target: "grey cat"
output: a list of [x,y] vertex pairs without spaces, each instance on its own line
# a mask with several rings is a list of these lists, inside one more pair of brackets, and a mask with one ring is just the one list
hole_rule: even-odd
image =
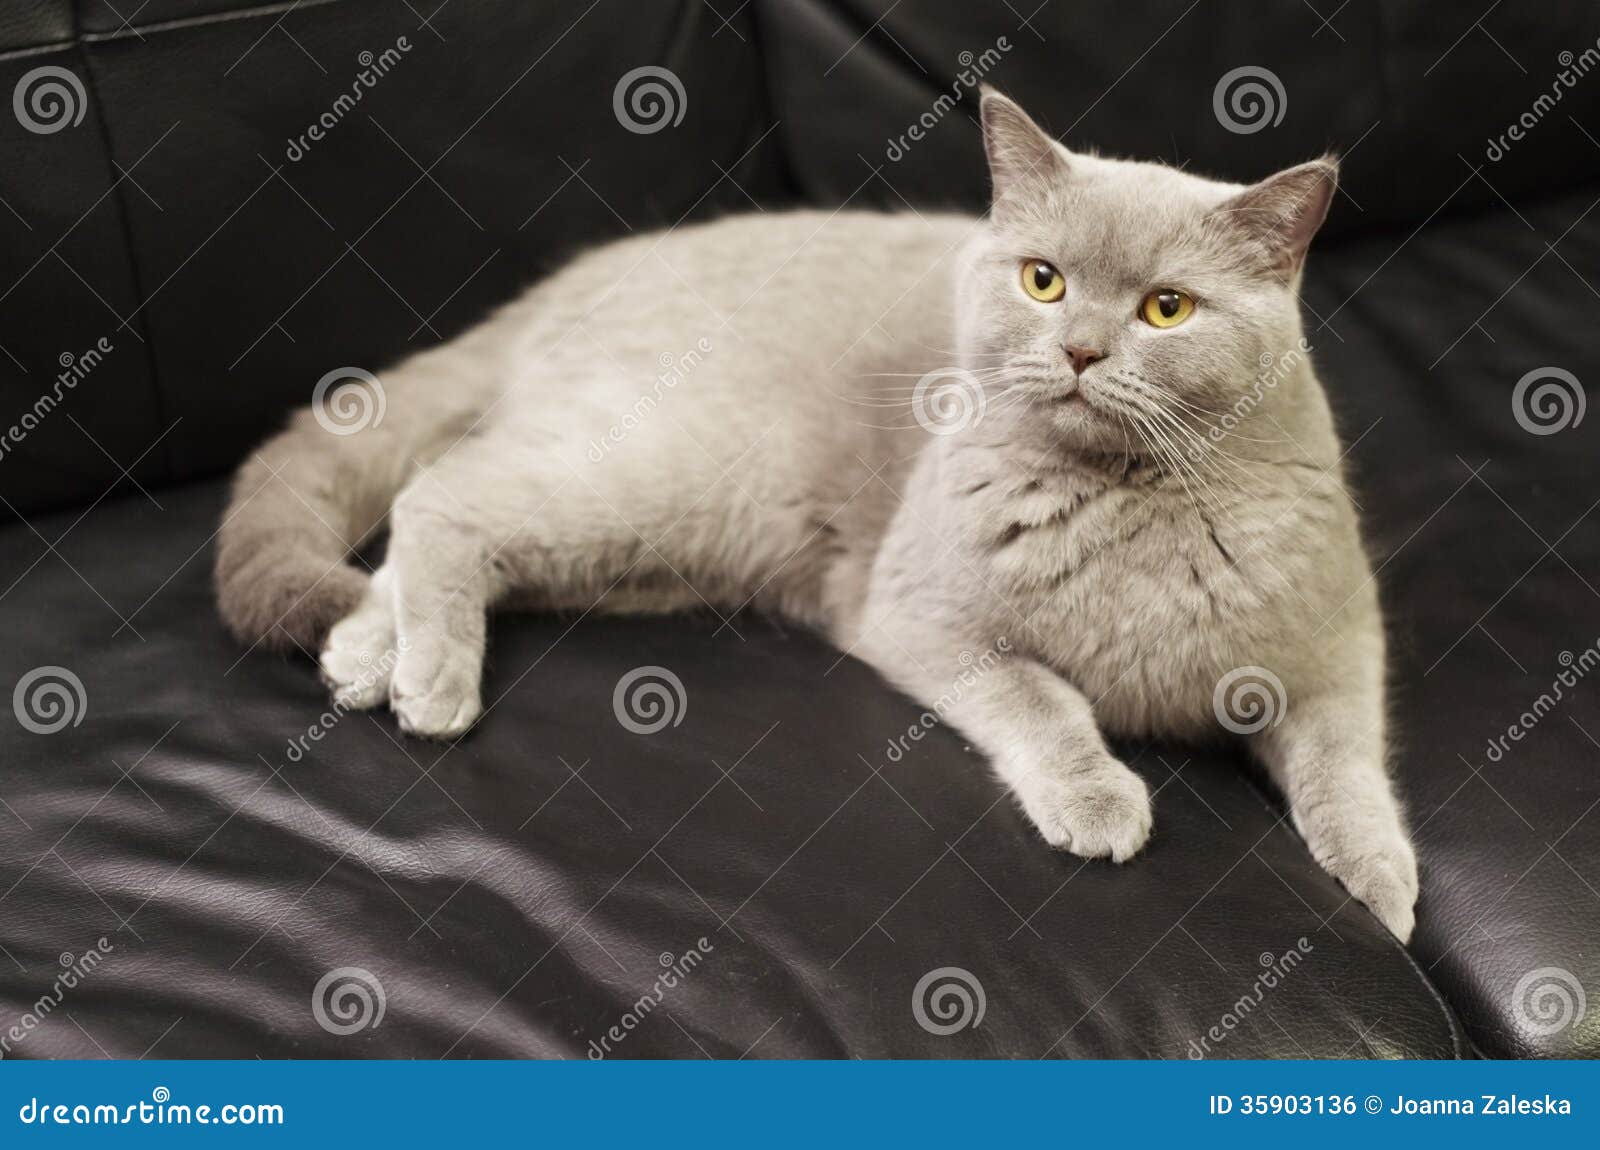
[[[243,639],[315,651],[339,706],[391,705],[404,731],[454,738],[478,719],[487,612],[493,606],[632,612],[757,606],[813,627],[958,729],[984,752],[1048,843],[1084,856],[1126,860],[1147,842],[1153,816],[1146,784],[1108,751],[1102,733],[1201,739],[1236,730],[1265,764],[1314,856],[1403,941],[1413,931],[1418,869],[1385,769],[1384,630],[1327,403],[1307,356],[1296,294],[1307,249],[1334,192],[1336,164],[1317,159],[1247,187],[1065,150],[1006,98],[986,90],[980,108],[994,195],[989,216],[792,212],[740,217],[625,240],[590,252],[453,342],[415,356],[344,397],[384,406],[354,433],[309,409],[242,467],[219,539],[216,573],[222,616]],[[370,578],[347,559],[387,521],[387,560]]]

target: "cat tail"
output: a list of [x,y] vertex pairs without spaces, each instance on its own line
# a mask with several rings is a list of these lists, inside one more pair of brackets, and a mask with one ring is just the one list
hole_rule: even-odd
[[218,532],[214,576],[220,614],[230,631],[242,641],[276,650],[300,649],[314,657],[330,627],[357,607],[369,580],[368,571],[353,561],[356,552],[382,528],[396,495],[421,466],[429,464],[471,430],[492,401],[494,367],[470,339],[422,353],[377,376],[350,368],[331,373],[316,385],[311,406],[294,414],[287,428],[253,452],[234,477],[228,510]]

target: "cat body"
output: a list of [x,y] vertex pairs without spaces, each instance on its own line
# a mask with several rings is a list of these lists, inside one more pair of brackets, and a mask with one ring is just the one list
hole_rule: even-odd
[[[222,614],[242,637],[306,649],[345,706],[391,705],[408,732],[455,738],[479,718],[487,611],[498,606],[582,611],[769,610],[813,627],[954,725],[982,749],[1051,845],[1121,861],[1144,845],[1152,825],[1146,785],[1108,752],[1102,734],[1203,739],[1240,732],[1267,766],[1315,856],[1402,939],[1412,927],[1416,866],[1384,768],[1382,623],[1327,404],[1307,355],[1294,294],[1304,253],[1332,194],[1333,165],[1321,161],[1244,188],[1166,169],[1067,153],[1002,96],[987,93],[982,114],[996,197],[990,216],[798,212],[739,217],[623,241],[587,254],[469,332],[381,374],[383,417],[349,434],[329,433],[325,412],[306,412],[243,466],[219,540],[217,571]],[[386,561],[369,580],[347,557],[387,521]],[[1243,712],[1228,689],[1244,682]]]

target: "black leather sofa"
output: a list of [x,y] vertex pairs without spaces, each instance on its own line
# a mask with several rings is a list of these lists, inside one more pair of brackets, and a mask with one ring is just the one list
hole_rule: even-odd
[[[1460,7],[1437,0],[1006,2],[847,0],[471,0],[149,0],[0,2],[0,232],[0,539],[0,683],[14,703],[0,724],[0,1052],[9,1057],[377,1056],[1448,1057],[1600,1054],[1600,710],[1592,670],[1600,634],[1600,417],[1577,418],[1600,373],[1600,10],[1585,2]],[[1068,142],[1248,179],[1331,148],[1344,154],[1343,194],[1311,260],[1305,292],[1315,353],[1338,410],[1391,621],[1396,769],[1420,846],[1422,890],[1416,939],[1403,948],[1314,864],[1259,775],[1237,757],[1159,744],[1121,748],[1155,790],[1156,832],[1145,854],[1121,868],[1049,852],[955,733],[939,730],[896,759],[886,748],[917,714],[862,666],[768,620],[501,618],[493,629],[487,722],[456,746],[407,740],[386,714],[319,721],[327,703],[310,663],[239,650],[215,619],[208,575],[227,471],[334,367],[373,368],[456,332],[584,243],[755,205],[982,206],[986,185],[965,70],[1019,97]],[[647,664],[669,667],[685,687],[678,725],[635,734],[612,714],[618,679]],[[613,108],[617,81],[639,66],[668,67],[683,87],[681,121],[627,131]],[[1264,69],[1265,112],[1219,84],[1238,68]],[[27,101],[50,67],[65,107]]]

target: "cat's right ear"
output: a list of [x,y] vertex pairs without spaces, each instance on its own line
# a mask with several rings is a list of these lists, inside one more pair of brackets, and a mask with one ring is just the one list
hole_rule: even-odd
[[1004,218],[1067,174],[1068,163],[1065,151],[1014,102],[986,84],[982,89],[980,112],[984,142],[992,184],[992,211],[996,218]]

